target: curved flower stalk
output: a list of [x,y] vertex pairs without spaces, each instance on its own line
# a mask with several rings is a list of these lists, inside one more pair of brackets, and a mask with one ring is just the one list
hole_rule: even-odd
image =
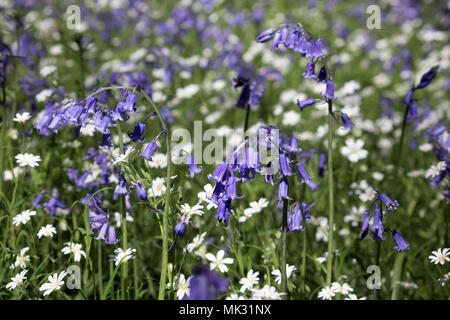
[[[271,28],[261,33],[256,39],[257,42],[262,43],[272,40],[272,51],[282,45],[286,48],[295,52],[308,59],[306,70],[302,75],[305,79],[311,79],[326,85],[325,91],[320,98],[310,97],[302,101],[297,100],[297,104],[301,111],[317,102],[324,102],[328,104],[328,151],[327,155],[328,165],[328,183],[329,205],[329,225],[328,248],[327,275],[327,286],[331,285],[332,276],[333,229],[334,219],[334,197],[333,164],[332,149],[333,137],[332,124],[334,120],[338,121],[333,110],[333,106],[332,102],[337,98],[334,95],[335,85],[328,71],[324,60],[325,56],[323,43],[320,38],[316,39],[310,35],[300,23],[297,24],[283,24],[277,29]],[[341,115],[340,119],[345,129],[352,129],[353,125],[350,120],[347,114],[339,111]],[[316,76],[315,69],[317,61],[323,64]]]
[[439,67],[438,65],[433,67],[428,71],[424,74],[423,74],[419,83],[416,87],[414,83],[408,91],[403,102],[406,106],[403,119],[400,139],[396,161],[396,170],[397,172],[400,160],[404,138],[405,131],[407,122],[411,121],[418,118],[418,108],[416,102],[413,97],[415,91],[425,88],[429,85],[436,76]]
[[[75,136],[88,125],[93,126],[96,131],[102,134],[102,139],[99,143],[100,147],[112,148],[111,130],[116,127],[119,138],[120,153],[115,158],[112,164],[118,177],[118,183],[114,191],[114,200],[119,199],[120,211],[122,218],[122,234],[123,250],[127,250],[127,223],[125,209],[132,210],[129,200],[130,188],[134,189],[139,199],[148,201],[146,192],[139,174],[130,165],[132,160],[138,154],[133,146],[124,145],[120,123],[129,120],[128,112],[134,113],[138,112],[135,107],[138,97],[136,93],[140,93],[150,105],[155,112],[146,117],[157,115],[159,119],[162,132],[154,140],[149,142],[140,156],[146,160],[150,160],[157,147],[156,141],[164,136],[167,148],[167,168],[165,202],[161,228],[163,242],[159,299],[164,299],[168,259],[167,255],[168,243],[168,216],[170,208],[171,156],[168,129],[159,110],[144,90],[139,86],[134,87],[126,86],[107,86],[99,89],[85,98],[67,102],[60,107],[55,105],[46,109],[46,113],[35,126],[39,133],[48,136],[51,132],[55,133],[69,125],[75,125]],[[100,230],[95,239],[102,240],[107,244],[113,244],[118,242],[114,228],[110,222],[109,213],[103,210],[98,195],[89,202],[89,221],[91,225],[91,230]],[[111,173],[106,164],[107,160],[107,154],[98,152],[95,148],[90,148],[83,160],[93,159],[102,168],[103,172],[101,183],[107,184]],[[69,179],[80,189],[98,190],[100,186],[93,183],[86,183],[87,173],[78,176],[78,170],[68,171]],[[146,141],[144,135],[146,127],[145,122],[140,122],[135,125],[133,132],[128,133],[131,143],[142,144]],[[119,102],[115,108],[109,108],[106,104],[104,91],[117,90],[126,98]],[[126,273],[123,278],[125,282],[122,286],[123,291],[126,291]],[[102,98],[96,97],[102,93]],[[123,271],[127,273],[126,265]],[[124,292],[122,297],[126,297],[126,293]]]

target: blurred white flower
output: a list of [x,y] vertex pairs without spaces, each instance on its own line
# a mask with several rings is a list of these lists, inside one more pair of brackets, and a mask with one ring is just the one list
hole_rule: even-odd
[[429,179],[433,179],[438,176],[439,176],[442,171],[446,170],[446,163],[445,161],[441,161],[436,164],[438,165],[432,165],[427,171],[425,175],[426,178]]
[[450,248],[445,248],[443,249],[439,248],[438,250],[434,251],[432,251],[432,255],[429,256],[430,261],[435,264],[441,263],[439,264],[443,265],[446,261],[450,261],[449,254],[450,256]]
[[323,299],[324,300],[331,300],[335,295],[335,291],[329,286],[322,288],[321,290],[318,294],[318,297]]
[[345,156],[352,162],[358,162],[358,161],[366,158],[368,154],[367,150],[363,149],[364,143],[364,141],[360,139],[355,140],[351,138],[350,138],[345,141],[346,145],[341,148],[341,153]]
[[24,113],[16,113],[15,117],[14,117],[13,121],[21,123],[24,123],[30,119],[31,117],[30,113],[26,112],[22,112]]
[[41,161],[41,157],[37,155],[34,155],[29,153],[25,153],[23,154],[19,154],[15,156],[15,158],[18,164],[23,167],[27,166],[32,167],[36,167],[38,166],[40,161]]
[[42,236],[47,237],[53,237],[54,234],[56,234],[56,230],[51,224],[47,224],[45,227],[41,227],[37,234],[38,238],[41,238]]
[[11,278],[11,282],[10,282],[6,285],[6,289],[13,290],[17,287],[20,286],[27,277],[25,276],[28,271],[29,270],[24,269],[19,273],[15,275],[15,276]]
[[36,215],[36,211],[32,211],[28,209],[13,217],[13,223],[15,226],[19,226],[21,224],[25,225],[29,220],[30,222],[31,216],[32,216]]

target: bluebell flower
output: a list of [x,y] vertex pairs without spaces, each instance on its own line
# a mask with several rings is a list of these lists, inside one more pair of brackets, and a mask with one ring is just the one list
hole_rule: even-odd
[[432,81],[436,75],[439,68],[439,66],[438,65],[433,67],[422,76],[419,85],[415,88],[418,89],[419,89],[427,87]]
[[352,122],[350,120],[347,114],[342,112],[341,114],[341,118],[342,124],[345,129],[347,129],[351,130],[354,126]]
[[147,193],[144,187],[141,182],[137,182],[132,184],[131,188],[134,188],[137,196],[138,196],[138,198],[142,200],[146,200],[147,198]]
[[378,202],[375,202],[374,216],[373,220],[372,229],[374,230],[374,234],[371,238],[376,239],[383,241],[386,239],[383,235],[384,231],[383,221],[383,217],[380,209],[378,205]]
[[327,159],[327,157],[326,153],[322,152],[319,156],[318,167],[318,173],[319,177],[323,178],[325,174],[325,167]]
[[258,36],[256,39],[256,42],[261,43],[263,43],[271,40],[274,34],[277,30],[273,28],[270,28],[264,31],[260,34]]
[[326,89],[324,94],[323,95],[326,99],[333,100],[335,100],[334,93],[335,86],[333,81],[329,80],[326,83]]
[[327,75],[326,67],[324,66],[323,65],[319,71],[319,73],[317,79],[319,82],[326,83]]
[[128,132],[128,135],[130,139],[134,142],[143,142],[145,141],[145,137],[143,137],[144,133],[145,133],[146,127],[145,123],[139,122],[135,125],[135,127],[133,133]]
[[404,240],[400,234],[397,230],[393,229],[392,232],[393,237],[396,244],[397,245],[393,248],[397,251],[400,252],[404,251],[409,248],[410,244]]
[[127,188],[127,184],[126,179],[122,176],[119,177],[119,182],[116,186],[114,190],[113,199],[116,200],[119,196],[123,196],[128,194]]
[[52,196],[49,201],[43,204],[43,209],[48,212],[50,216],[54,216],[56,213],[58,208],[62,209],[66,209],[68,207],[62,203],[56,196]]
[[280,180],[279,185],[278,194],[278,198],[279,202],[280,202],[285,199],[290,199],[288,195],[288,193],[289,187],[287,178],[284,177]]
[[302,207],[299,202],[295,202],[290,208],[287,219],[287,230],[290,231],[295,232],[300,231],[304,231],[304,227],[302,225],[303,215],[302,211]]
[[378,196],[381,201],[386,205],[387,209],[387,211],[397,210],[399,205],[398,201],[396,200],[392,201],[386,194],[382,193],[378,193]]
[[146,145],[146,146],[143,153],[141,154],[140,155],[140,156],[149,161],[152,161],[152,156],[155,152],[157,148],[157,146],[156,142],[152,141]]
[[195,174],[201,173],[202,169],[198,167],[195,161],[194,156],[190,155],[191,156],[186,157],[186,164],[188,168],[190,173],[190,177],[193,178]]
[[314,104],[315,103],[315,99],[311,97],[312,98],[307,98],[306,100],[300,101],[301,100],[297,99],[297,104],[302,112],[303,110],[303,109]]
[[36,208],[40,208],[40,203],[42,200],[43,195],[46,191],[47,190],[42,190],[35,198],[33,202],[30,204]]
[[301,75],[305,78],[314,79],[316,79],[315,72],[315,64],[313,60],[309,60],[306,67],[306,72],[305,72]]
[[280,153],[279,156],[279,162],[282,176],[291,176],[292,174],[292,172],[289,163],[290,160],[289,157],[282,153]]
[[223,279],[218,276],[214,271],[210,270],[209,266],[203,266],[199,265],[193,268],[191,280],[189,282],[189,286],[190,292],[189,296],[185,295],[184,299],[193,300],[217,300],[219,293],[226,293],[229,280]]

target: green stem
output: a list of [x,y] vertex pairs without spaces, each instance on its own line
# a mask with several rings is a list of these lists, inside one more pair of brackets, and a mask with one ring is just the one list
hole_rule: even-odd
[[282,244],[281,259],[281,291],[285,293],[287,293],[287,276],[286,271],[287,249],[287,224],[288,204],[288,200],[284,198],[283,203],[283,207],[282,228],[282,236],[281,240]]
[[400,161],[402,150],[403,144],[406,128],[407,120],[407,116],[409,112],[409,105],[406,106],[404,116],[403,118],[402,127],[399,145],[396,158],[395,161],[395,171],[397,175],[398,173],[398,172]]
[[103,284],[102,265],[102,243],[98,242],[97,241],[98,253],[98,269],[99,287],[99,295],[101,298],[103,291]]
[[[119,202],[119,211],[121,215],[122,221],[122,248],[124,252],[128,249],[127,240],[127,225],[125,205],[125,197],[120,197]],[[122,299],[126,300],[128,297],[128,266],[125,262],[122,268],[122,279],[121,283],[122,295]],[[124,149],[122,132],[119,120],[116,124],[119,138],[119,144],[121,153],[123,154],[125,153]]]
[[334,214],[334,206],[333,171],[332,144],[333,140],[333,136],[332,123],[333,119],[332,100],[328,100],[328,136],[328,182],[329,204],[329,219],[328,223],[329,227],[328,246],[327,267],[326,285],[329,286],[331,285],[332,277],[333,253],[333,236]]
[[306,259],[307,239],[307,230],[305,227],[305,230],[303,232],[303,242],[302,255],[301,274],[301,291],[303,295],[303,297],[306,297],[305,287],[306,269]]
[[144,97],[150,104],[159,117],[162,128],[166,131],[165,136],[166,143],[167,161],[166,187],[165,200],[165,204],[163,218],[163,232],[162,236],[163,238],[161,258],[161,273],[159,287],[158,299],[162,301],[165,297],[165,292],[167,272],[168,258],[167,252],[168,248],[168,219],[170,207],[170,189],[171,167],[171,153],[169,133],[168,129],[164,122],[158,109],[150,97],[144,92],[140,90]]
[[246,106],[246,113],[244,127],[244,135],[247,131],[249,122],[250,109],[250,105],[248,103]]

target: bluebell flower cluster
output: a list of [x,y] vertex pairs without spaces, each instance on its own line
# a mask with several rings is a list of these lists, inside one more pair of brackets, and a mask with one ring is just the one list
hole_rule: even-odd
[[[396,244],[394,249],[398,251],[405,251],[409,247],[409,243],[405,241],[397,230],[393,229],[385,229],[383,222],[383,204],[387,212],[393,211],[398,209],[399,205],[397,200],[392,201],[386,194],[377,191],[377,196],[370,206],[365,211],[363,215],[363,219],[362,232],[360,238],[360,240],[364,239],[369,233],[369,227],[373,232],[372,239],[382,241],[386,240],[385,239],[384,233],[388,232],[392,233],[393,238]],[[373,221],[371,226],[370,224],[370,214],[373,207]]]
[[438,65],[433,67],[428,71],[424,74],[422,76],[418,85],[416,86],[413,85],[408,91],[406,95],[405,99],[403,103],[407,106],[406,119],[407,121],[411,121],[418,118],[418,109],[416,101],[413,97],[416,90],[422,89],[427,87],[432,81],[436,76],[439,67]]
[[[289,178],[293,176],[298,176],[299,183],[305,183],[313,193],[319,188],[319,183],[314,183],[301,162],[297,161],[295,165],[296,171],[293,170],[291,166],[292,159],[297,157],[301,150],[298,146],[298,142],[296,138],[292,136],[286,138],[282,134],[275,141],[274,130],[275,126],[268,126],[258,128],[258,142],[253,145],[252,138],[248,138],[231,156],[231,161],[222,163],[217,166],[213,175],[208,175],[209,179],[214,181],[215,185],[210,200],[217,205],[217,211],[216,218],[226,226],[228,226],[229,221],[232,210],[231,205],[231,201],[245,196],[237,196],[237,182],[245,183],[254,180],[258,174],[263,175],[265,182],[273,186],[278,179],[278,201],[280,202],[286,199],[290,200],[289,193]],[[269,161],[263,164],[259,150],[260,146],[269,150],[277,148],[278,152],[278,157],[276,163]]]
[[[298,99],[297,104],[301,111],[319,101],[331,101],[337,99],[334,95],[335,87],[332,77],[327,70],[325,63],[321,66],[316,76],[316,62],[323,61],[325,57],[324,46],[321,39],[315,39],[308,33],[300,23],[296,24],[282,24],[278,29],[272,28],[268,29],[261,33],[256,39],[257,42],[262,43],[272,40],[272,51],[282,45],[286,48],[295,52],[308,59],[306,70],[302,75],[305,79],[311,79],[325,84],[325,91],[322,95],[323,99],[319,98],[310,97],[302,101]],[[347,114],[340,111],[341,115],[341,121],[344,128],[349,130],[354,127]],[[333,114],[333,110],[330,110]]]

